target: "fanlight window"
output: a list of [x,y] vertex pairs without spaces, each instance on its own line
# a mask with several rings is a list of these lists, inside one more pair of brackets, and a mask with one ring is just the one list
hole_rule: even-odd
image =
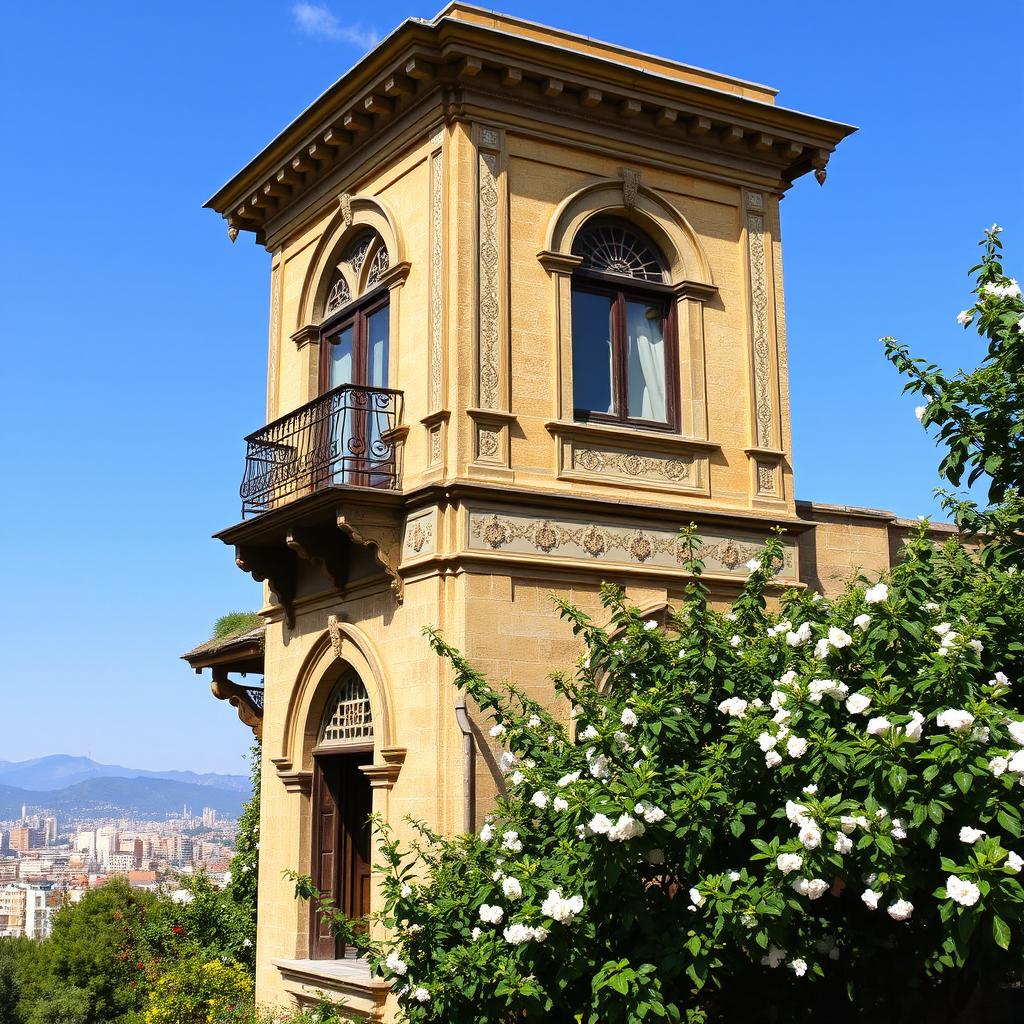
[[328,703],[319,740],[319,746],[341,746],[369,741],[373,738],[373,724],[369,697],[358,675],[354,672],[349,672],[343,678]]
[[582,270],[628,277],[643,281],[663,282],[665,278],[661,258],[650,242],[642,235],[626,223],[612,222],[586,226],[577,236],[572,249],[573,254],[582,257]]
[[323,314],[325,320],[350,303],[375,287],[384,273],[389,267],[389,253],[382,239],[374,232],[366,232],[355,238],[343,251],[341,258],[336,266],[327,291]]

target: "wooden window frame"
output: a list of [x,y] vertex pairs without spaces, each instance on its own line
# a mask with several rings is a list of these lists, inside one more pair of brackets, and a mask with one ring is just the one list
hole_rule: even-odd
[[[581,269],[573,273],[571,289],[573,295],[579,292],[601,295],[612,299],[611,318],[612,368],[612,401],[616,412],[612,413],[581,409],[575,406],[575,381],[573,387],[573,416],[577,422],[609,424],[641,430],[678,432],[680,421],[678,339],[676,305],[673,289],[670,285]],[[626,305],[628,301],[660,306],[664,312],[666,421],[649,420],[627,416],[628,383],[628,347],[626,335]],[[586,344],[586,339],[578,337],[575,325],[572,334],[572,349],[575,357],[577,344]]]
[[[318,388],[321,395],[330,389],[330,347],[347,327],[353,326],[353,387],[366,387],[367,361],[367,321],[373,314],[390,305],[390,290],[384,285],[379,285],[354,302],[348,304],[333,315],[320,326],[321,343],[318,376]],[[389,376],[391,357],[391,340],[389,336],[388,343]]]

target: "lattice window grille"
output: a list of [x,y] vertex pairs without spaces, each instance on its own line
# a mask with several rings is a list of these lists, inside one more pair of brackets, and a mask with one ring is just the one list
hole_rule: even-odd
[[386,247],[382,243],[377,250],[372,260],[368,274],[367,283],[368,288],[374,286],[379,280],[381,276],[389,267],[389,255]]
[[341,745],[373,739],[373,726],[370,702],[366,691],[358,676],[353,673],[344,678],[332,697],[328,707],[320,740],[321,745]]
[[655,250],[642,236],[626,227],[618,224],[603,224],[586,228],[578,235],[573,247],[573,253],[583,258],[582,268],[642,280],[660,282],[664,280],[662,262]]
[[367,256],[372,240],[372,236],[363,236],[355,240],[349,248],[344,259],[350,266],[354,274],[358,275]]
[[351,297],[349,287],[347,282],[340,272],[337,272],[328,294],[326,305],[326,314],[331,314],[349,302]]

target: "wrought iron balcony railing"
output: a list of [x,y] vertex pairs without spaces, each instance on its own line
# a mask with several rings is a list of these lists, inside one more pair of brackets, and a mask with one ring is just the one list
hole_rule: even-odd
[[247,447],[245,471],[240,489],[243,519],[276,508],[294,498],[333,486],[358,486],[398,489],[399,473],[394,429],[401,423],[403,393],[387,389],[342,384],[246,437]]

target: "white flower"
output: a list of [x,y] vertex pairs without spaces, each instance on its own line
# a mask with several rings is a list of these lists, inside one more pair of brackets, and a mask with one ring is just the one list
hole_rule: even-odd
[[773,944],[770,944],[766,955],[761,958],[761,965],[775,969],[785,961],[787,954],[786,950],[778,947]]
[[821,831],[814,822],[809,822],[800,828],[798,835],[799,840],[805,849],[811,850],[816,848],[820,845],[822,836]]
[[780,690],[774,690],[770,696],[769,703],[770,707],[779,711],[789,698],[789,694]]
[[1024,748],[1014,753],[1010,758],[1007,765],[1007,770],[1012,773],[1024,775]]
[[828,629],[828,639],[830,644],[834,647],[838,649],[844,648],[852,644],[853,638],[843,630],[837,627],[833,626]]
[[478,927],[473,927],[471,934],[472,941],[477,941],[482,934],[482,930]]
[[957,323],[964,327],[969,326],[973,319],[973,309],[966,309],[959,312],[956,317]]
[[1012,739],[1020,746],[1024,746],[1024,721],[1015,721],[1008,723],[1007,728]]
[[969,881],[962,879],[955,875],[951,875],[947,877],[946,887],[947,897],[959,904],[967,907],[975,905],[980,897],[980,890],[977,885]]
[[480,831],[480,838],[481,842],[486,843],[490,842],[493,837],[494,831],[492,826],[490,823],[486,823]]
[[505,726],[500,723],[496,723],[489,731],[490,737],[498,737],[503,734],[506,730]]
[[522,894],[522,888],[519,880],[511,876],[506,876],[502,883],[502,889],[506,898],[513,900],[517,900],[521,898]]
[[510,779],[512,785],[517,786],[521,784],[525,779],[525,777],[521,771],[517,770],[511,774]]
[[861,899],[869,909],[876,910],[882,893],[868,888],[861,895]]
[[737,615],[732,612],[724,614],[724,618],[729,621],[733,622],[737,621]]
[[974,716],[962,709],[950,709],[944,711],[939,714],[936,720],[936,724],[940,727],[948,728],[952,731],[957,732],[962,732],[971,728],[974,722]]
[[1010,684],[1008,677],[1002,671],[997,671],[994,676],[993,680],[989,684],[994,686],[998,684],[999,686],[1008,687]]
[[406,974],[408,969],[407,963],[399,957],[397,953],[393,951],[385,958],[385,964],[393,974],[401,976]]
[[870,706],[871,702],[871,698],[861,690],[850,695],[846,702],[846,708],[852,714],[863,714]]
[[519,839],[519,834],[515,831],[506,831],[503,835],[502,848],[513,853],[519,853],[522,849],[522,843]]
[[802,787],[802,792],[806,795],[816,795],[818,791],[818,786],[815,784],[809,784]]
[[971,740],[978,743],[987,744],[990,738],[990,728],[987,726],[975,726],[971,733]]
[[757,741],[762,752],[766,752],[772,749],[777,745],[778,741],[776,737],[770,733],[767,732],[763,732],[758,736]]
[[646,801],[641,801],[635,805],[634,810],[636,814],[641,815],[648,824],[655,824],[660,822],[666,817],[666,813],[660,808],[653,805]]
[[1014,873],[1019,873],[1024,865],[1024,858],[1011,850],[1008,854],[1004,867]]
[[1000,776],[1006,771],[1009,763],[1006,757],[1000,756],[996,756],[989,761],[988,766],[993,775]]
[[629,708],[625,708],[622,712],[620,718],[621,723],[624,727],[629,728],[635,727],[638,723],[638,719],[634,711]]
[[504,751],[499,759],[499,766],[502,772],[506,773],[511,770],[512,766],[516,763],[517,759],[516,755],[510,751]]
[[803,859],[799,854],[791,853],[778,854],[776,862],[778,869],[784,874],[788,874],[801,868],[803,864]]
[[914,411],[917,419],[920,423],[922,421],[926,411],[926,406],[917,406]]
[[893,819],[890,835],[897,840],[902,840],[907,838],[907,833],[900,819]]
[[658,628],[658,623],[654,620],[648,620],[644,622],[643,629],[646,631],[650,631]]
[[765,755],[765,763],[767,767],[772,768],[778,766],[782,761],[782,757],[776,750],[770,750]]
[[932,626],[932,631],[941,637],[949,633],[952,628],[950,622],[941,622],[933,627]]
[[412,890],[411,886],[407,884],[403,884],[401,888],[400,893],[403,898],[409,898],[412,894]]
[[703,905],[705,901],[705,898],[696,887],[691,887],[689,890],[689,897],[693,906],[698,907]]
[[646,830],[644,824],[627,814],[622,814],[618,820],[607,832],[608,840],[623,842],[643,835]]
[[871,621],[871,616],[866,613],[862,613],[853,619],[853,625],[864,632],[868,627]]
[[884,715],[879,717],[871,718],[867,724],[866,731],[869,735],[881,735],[887,732],[891,727],[890,721]]
[[541,724],[541,719],[535,714],[530,716],[527,723],[528,727],[533,728],[538,728]]
[[547,794],[542,791],[536,791],[530,799],[531,804],[541,810],[545,809],[549,801]]
[[734,634],[730,639],[730,645],[734,648],[740,647],[742,643],[742,639],[740,635]]
[[751,572],[753,572],[760,568],[760,562],[757,558],[753,558],[745,563],[745,567]]
[[579,734],[579,738],[584,741],[596,738],[599,736],[599,732],[593,724],[588,724],[583,731]]
[[857,818],[845,815],[840,817],[841,828],[844,833],[849,834],[853,832],[858,823]]
[[787,818],[791,823],[802,826],[811,821],[807,814],[807,807],[801,804],[787,799],[785,807],[785,811]]
[[897,921],[904,921],[909,920],[912,915],[914,908],[912,903],[906,900],[900,899],[893,903],[887,908],[887,912],[891,918]]
[[497,924],[502,921],[504,914],[502,907],[495,905],[482,904],[479,910],[479,917],[482,922],[492,924]]
[[864,599],[866,604],[870,605],[884,602],[888,600],[888,586],[884,583],[880,582],[865,591]]
[[610,769],[611,761],[606,755],[600,754],[593,758],[590,764],[590,774],[594,777],[600,779],[607,779],[610,774]]
[[835,851],[841,854],[848,854],[853,848],[853,841],[845,834],[837,834],[834,846]]
[[557,812],[563,812],[568,809],[569,806],[568,801],[561,797],[555,797],[552,803],[553,809]]
[[1015,279],[1010,279],[1008,284],[995,284],[991,283],[983,285],[981,289],[983,293],[996,298],[1015,298],[1020,296],[1021,292],[1018,284]]
[[579,770],[575,772],[570,773],[563,776],[558,780],[557,784],[559,788],[564,788],[573,783],[579,780],[581,774]]
[[550,918],[560,923],[566,924],[570,923],[575,915],[583,911],[583,899],[579,895],[566,899],[562,897],[560,890],[551,889],[541,906],[541,911]]
[[515,923],[506,927],[503,932],[503,936],[507,942],[513,945],[520,945],[535,939],[534,928],[520,923]]
[[721,702],[718,706],[719,712],[724,713],[732,717],[744,718],[748,706],[748,702],[738,697],[731,697]]
[[809,641],[811,637],[811,626],[809,622],[804,622],[797,630],[786,633],[786,641],[788,645],[795,648],[801,646]]
[[925,718],[919,712],[915,711],[911,713],[911,721],[904,726],[904,732],[909,741],[916,742],[920,741],[922,737],[922,731]]
[[431,998],[430,992],[424,987],[420,986],[413,990],[412,994],[412,998],[421,1003],[429,1002]]
[[787,754],[794,759],[799,758],[806,752],[807,746],[807,741],[803,738],[794,736],[790,736],[786,742],[786,746]]
[[961,842],[972,845],[988,833],[982,830],[968,826],[963,826],[959,832],[959,838]]
[[612,828],[613,824],[611,820],[603,813],[596,813],[593,817],[587,828],[594,834],[605,834]]
[[787,966],[794,971],[794,974],[798,977],[805,976],[808,966],[805,960],[801,958],[796,958],[788,963]]
[[993,223],[991,227],[989,228],[987,233],[991,235],[1000,234],[1004,229],[996,223]]
[[821,638],[816,642],[814,650],[814,657],[819,660],[823,660],[827,658],[831,647],[829,640],[826,638]]

